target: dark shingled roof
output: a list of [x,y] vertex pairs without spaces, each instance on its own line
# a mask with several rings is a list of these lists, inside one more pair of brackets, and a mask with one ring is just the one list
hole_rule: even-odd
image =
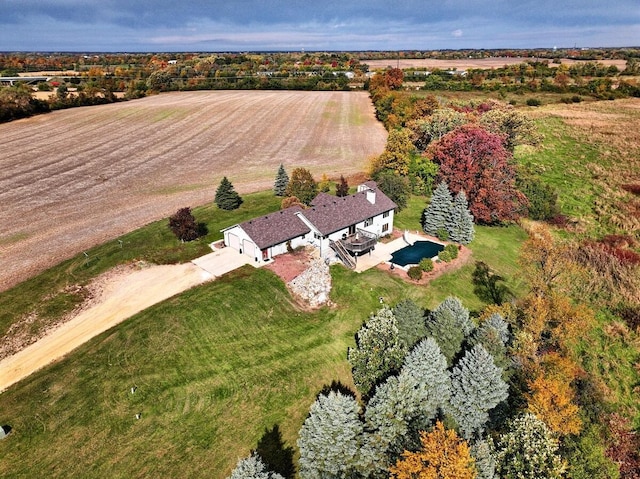
[[312,202],[313,207],[303,210],[302,214],[325,236],[365,220],[396,208],[396,204],[377,188],[375,182],[368,182],[369,191],[375,192],[375,200],[373,204],[367,200],[367,190],[344,197],[336,197],[320,193]]
[[238,225],[244,230],[260,249],[264,249],[287,241],[310,232],[310,228],[295,214],[304,210],[299,206],[293,206],[289,208],[244,222]]

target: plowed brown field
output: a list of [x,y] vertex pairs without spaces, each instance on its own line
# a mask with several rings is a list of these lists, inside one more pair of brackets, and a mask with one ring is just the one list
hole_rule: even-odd
[[364,92],[274,92],[245,91],[171,93],[118,104],[72,109],[0,125],[0,292],[83,250],[175,212],[179,207],[200,205],[211,201],[221,178],[226,174],[240,193],[270,188],[280,162],[290,171],[299,166],[309,168],[315,176],[349,174],[363,170],[368,157],[381,153],[386,142],[386,131],[376,120],[368,94]]
[[[549,61],[545,59],[541,59],[522,57],[494,57],[496,58],[442,60],[438,59],[406,59],[366,60],[361,61],[368,65],[371,70],[385,69],[389,67],[397,67],[402,69],[419,68],[458,69],[462,70],[469,69],[490,69],[501,68],[506,65],[515,65],[529,61]],[[609,66],[614,65],[622,71],[626,66],[626,60],[603,59],[596,62]],[[565,64],[569,66],[576,63],[586,63],[584,61],[569,59],[561,59],[561,63]]]

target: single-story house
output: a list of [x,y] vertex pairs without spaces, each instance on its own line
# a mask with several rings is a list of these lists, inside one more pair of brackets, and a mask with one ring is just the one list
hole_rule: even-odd
[[236,249],[242,254],[246,254],[258,261],[265,261],[296,247],[309,244],[319,248],[320,256],[325,258],[334,252],[348,265],[351,259],[344,257],[362,255],[374,248],[378,238],[390,234],[393,229],[394,211],[397,205],[382,192],[372,180],[358,186],[356,194],[343,197],[338,197],[323,193],[316,196],[309,208],[295,206],[247,221],[222,230],[225,246]]

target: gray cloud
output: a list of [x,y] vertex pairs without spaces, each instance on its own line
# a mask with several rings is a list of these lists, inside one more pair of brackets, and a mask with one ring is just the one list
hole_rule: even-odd
[[58,0],[54,2],[43,0],[0,0],[0,50],[125,50],[129,51],[170,50],[257,50],[297,48],[345,50],[368,49],[506,48],[542,47],[552,45],[627,46],[640,44],[640,4],[635,0],[604,2],[598,0],[532,1],[489,0],[484,2],[473,0],[388,0],[350,1],[328,0],[314,3],[300,0],[249,0],[225,1],[187,0],[183,2],[172,0]]

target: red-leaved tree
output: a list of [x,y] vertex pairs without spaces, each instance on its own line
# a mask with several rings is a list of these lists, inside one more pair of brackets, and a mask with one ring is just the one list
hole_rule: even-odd
[[516,189],[515,182],[516,173],[514,168],[509,162],[512,156],[505,148],[499,135],[493,134],[476,125],[467,124],[454,130],[432,145],[429,150],[434,162],[440,165],[437,183],[445,181],[453,195],[457,194],[460,190],[464,190],[468,199],[469,208],[477,222],[488,224],[514,220],[526,212],[528,201],[525,195]]

